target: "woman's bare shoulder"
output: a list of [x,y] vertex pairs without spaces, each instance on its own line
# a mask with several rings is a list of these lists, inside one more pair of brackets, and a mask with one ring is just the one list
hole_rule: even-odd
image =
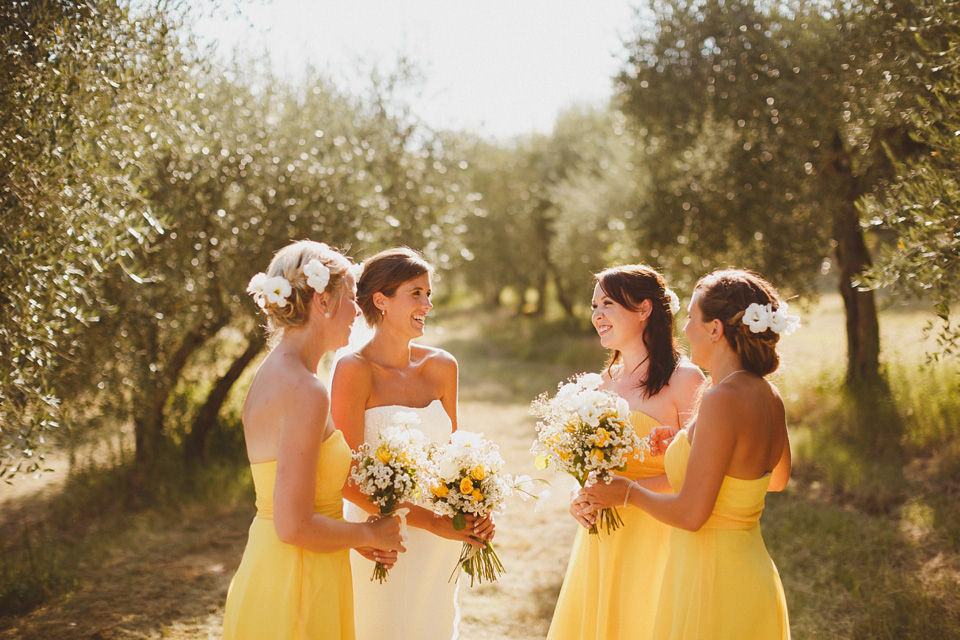
[[282,424],[292,421],[305,421],[313,423],[319,420],[325,420],[329,405],[329,397],[327,388],[319,379],[304,368],[291,366],[279,366],[275,364],[264,371],[258,371],[257,384],[252,386],[246,400],[243,419],[245,426],[256,428],[260,425],[269,424]]
[[362,353],[362,350],[344,355],[336,362],[334,370],[334,380],[341,377],[349,378],[352,381],[372,377],[374,369],[373,362]]
[[705,379],[705,375],[701,369],[688,360],[682,359],[678,364],[669,381],[671,385],[677,384],[678,386],[691,385],[699,386]]
[[437,347],[415,344],[413,347],[413,356],[415,360],[423,363],[433,368],[437,368],[445,370],[453,369],[455,371],[458,365],[457,361],[454,356],[445,350]]

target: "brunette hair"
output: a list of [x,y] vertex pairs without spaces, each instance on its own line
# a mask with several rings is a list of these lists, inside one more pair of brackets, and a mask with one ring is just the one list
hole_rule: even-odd
[[722,322],[724,335],[728,343],[740,358],[743,368],[762,377],[774,372],[779,367],[779,356],[776,349],[780,334],[768,329],[755,334],[742,320],[745,311],[750,304],[771,305],[775,311],[781,304],[777,291],[771,284],[753,271],[738,269],[725,269],[713,272],[701,278],[695,286],[694,293],[699,294],[699,305],[703,320],[707,322],[718,319]]
[[433,268],[415,251],[406,247],[398,247],[379,252],[363,263],[363,272],[358,283],[357,302],[361,309],[368,325],[372,327],[378,326],[382,319],[382,315],[373,302],[373,295],[378,292],[388,297],[392,297],[400,285],[423,274],[433,272]]
[[[647,265],[637,264],[609,268],[595,275],[595,280],[605,295],[629,310],[636,311],[644,300],[651,300],[652,308],[642,335],[643,342],[647,349],[649,361],[647,374],[638,384],[646,397],[654,396],[666,386],[679,363],[681,355],[674,333],[674,318],[670,308],[666,284],[659,273]],[[606,364],[608,374],[612,366],[621,361],[622,354],[614,349]]]

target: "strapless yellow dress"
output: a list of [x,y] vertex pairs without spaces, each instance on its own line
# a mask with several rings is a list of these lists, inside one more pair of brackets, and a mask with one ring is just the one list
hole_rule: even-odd
[[[770,479],[768,475],[751,481],[724,476],[713,512],[703,527],[695,532],[672,528],[668,556],[662,584],[653,637],[658,640],[782,640],[791,638],[785,596],[777,570],[764,545],[759,524]],[[672,489],[678,493],[684,481],[690,450],[686,432],[681,431],[665,453],[665,467]]]
[[[625,525],[608,535],[602,528],[599,534],[591,535],[582,526],[578,528],[565,577],[547,636],[548,640],[643,640],[651,636],[660,584],[666,559],[670,528],[636,507],[616,507]],[[647,455],[643,461],[630,457],[626,470],[618,474],[635,480],[664,474],[664,457]],[[660,422],[641,412],[632,411],[631,422],[639,436],[644,437]]]
[[[279,541],[274,528],[273,515],[273,498],[276,473],[276,461],[251,464],[256,496],[257,513],[250,528],[248,541],[239,567],[230,585],[227,596],[223,636],[224,640],[354,640],[354,614],[349,550],[326,553],[313,552]],[[340,494],[351,464],[350,451],[340,431],[336,431],[320,445],[314,512],[342,520],[343,500]]]

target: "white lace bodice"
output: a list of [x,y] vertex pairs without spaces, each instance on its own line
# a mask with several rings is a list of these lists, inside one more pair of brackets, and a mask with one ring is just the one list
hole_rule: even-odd
[[364,441],[374,446],[378,443],[380,431],[391,425],[391,420],[396,412],[414,412],[421,418],[421,423],[415,427],[420,430],[429,441],[442,444],[448,442],[452,431],[452,422],[439,399],[435,399],[427,407],[417,408],[398,405],[387,405],[366,409],[364,417]]

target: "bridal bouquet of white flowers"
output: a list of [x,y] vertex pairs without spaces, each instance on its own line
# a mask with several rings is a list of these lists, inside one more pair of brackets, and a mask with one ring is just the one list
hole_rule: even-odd
[[[397,506],[406,501],[411,501],[420,495],[420,488],[424,483],[424,473],[428,466],[427,440],[422,432],[411,427],[420,422],[419,416],[412,412],[397,412],[392,419],[392,424],[380,432],[378,444],[363,443],[353,457],[356,463],[350,478],[378,509],[381,516],[388,516],[397,513],[403,520],[406,510],[397,511]],[[387,569],[379,561],[375,566],[372,578],[382,583],[387,576]]]
[[[460,531],[466,526],[466,515],[484,516],[502,510],[506,499],[513,491],[515,486],[525,493],[530,494],[524,487],[532,482],[525,477],[514,480],[510,475],[501,473],[504,462],[495,445],[477,433],[458,430],[453,433],[449,444],[435,447],[430,453],[431,465],[430,489],[427,500],[435,512],[453,517],[453,526]],[[491,543],[485,541],[481,549],[464,542],[460,558],[451,577],[461,568],[471,577],[471,587],[474,579],[494,581],[504,569]]]
[[[530,451],[536,456],[536,468],[543,470],[551,464],[576,478],[581,486],[601,481],[609,482],[613,471],[625,469],[628,457],[634,456],[642,460],[645,451],[650,449],[648,439],[638,437],[629,419],[630,410],[626,400],[614,393],[599,389],[603,379],[598,373],[579,374],[560,387],[553,399],[545,393],[537,397],[531,405],[531,412],[539,419],[536,426],[537,438]],[[610,533],[623,524],[616,508],[607,508],[599,512],[597,521]],[[598,527],[594,523],[589,532],[597,535]]]

